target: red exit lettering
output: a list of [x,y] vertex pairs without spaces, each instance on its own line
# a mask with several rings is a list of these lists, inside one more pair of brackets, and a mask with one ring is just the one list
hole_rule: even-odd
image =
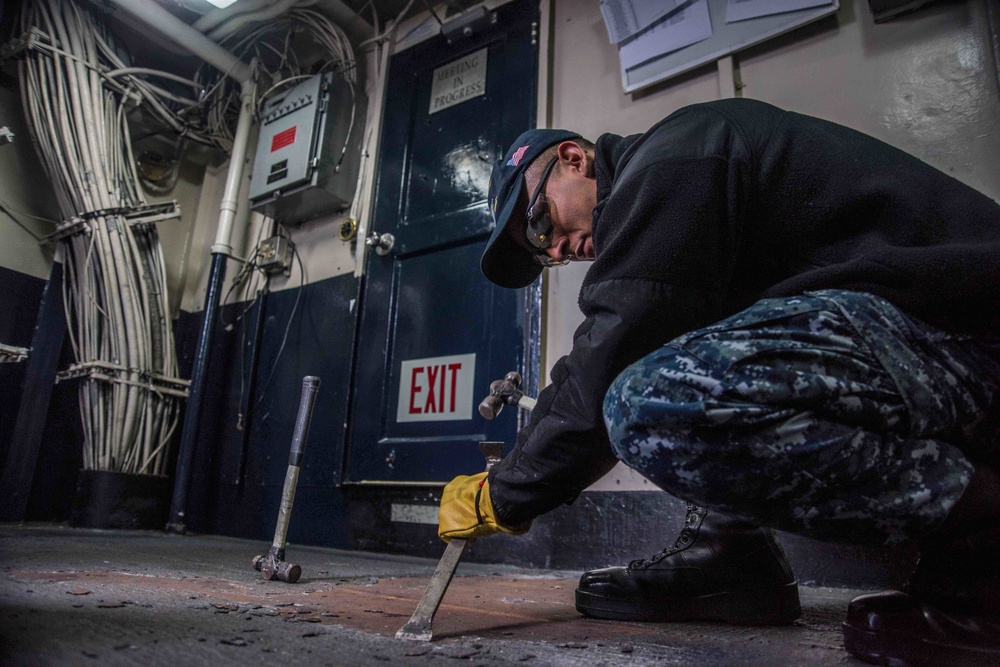
[[456,397],[457,375],[462,366],[461,362],[448,364],[424,366],[413,366],[410,387],[409,414],[432,414],[450,412],[456,412]]

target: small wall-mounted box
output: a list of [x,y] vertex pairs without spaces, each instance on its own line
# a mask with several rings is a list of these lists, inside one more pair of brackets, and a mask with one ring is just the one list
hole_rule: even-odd
[[295,225],[320,216],[344,210],[350,206],[356,189],[366,105],[363,94],[339,75],[326,73],[316,75],[268,101],[262,110],[260,131],[250,186],[251,207],[285,225]]
[[260,269],[269,274],[280,273],[290,274],[293,252],[293,246],[290,240],[281,236],[274,236],[261,242],[258,250],[257,265]]

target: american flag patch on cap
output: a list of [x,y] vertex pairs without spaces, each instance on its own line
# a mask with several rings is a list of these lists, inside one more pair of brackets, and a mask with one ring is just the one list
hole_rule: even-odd
[[517,166],[524,155],[524,154],[529,147],[529,145],[525,145],[518,148],[513,154],[511,158],[507,161],[506,166]]

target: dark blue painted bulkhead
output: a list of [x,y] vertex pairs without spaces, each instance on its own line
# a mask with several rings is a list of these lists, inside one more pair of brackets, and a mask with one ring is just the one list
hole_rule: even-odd
[[[267,295],[260,339],[256,391],[252,397],[245,394],[251,372],[251,355],[260,300],[239,319],[246,303],[222,307],[210,359],[186,519],[189,530],[270,540],[273,534],[304,375],[315,375],[321,379],[302,465],[289,532],[289,541],[332,546],[348,546],[343,496],[338,487],[341,479],[354,327],[352,304],[357,295],[357,280],[350,274]],[[183,375],[189,372],[201,316],[186,314],[176,323]],[[281,344],[294,309],[294,315],[283,349]]]
[[[0,267],[0,284],[4,285],[0,292],[0,312],[12,315],[0,318],[0,343],[16,347],[31,348],[38,309],[46,284],[46,280]],[[26,376],[27,362],[0,364],[0,444],[0,468],[6,458],[7,448],[11,440],[21,400],[21,390]]]
[[0,520],[13,521],[27,520],[46,521],[66,519],[70,511],[78,473],[82,460],[82,436],[75,383],[55,383],[55,374],[73,361],[65,332],[66,328],[62,296],[62,264],[55,263],[48,281],[0,266],[0,312],[6,313],[0,320],[0,343],[30,349],[29,358],[21,362],[0,364]]

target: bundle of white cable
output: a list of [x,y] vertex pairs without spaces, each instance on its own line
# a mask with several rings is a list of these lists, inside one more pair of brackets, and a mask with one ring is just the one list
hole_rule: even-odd
[[31,50],[20,63],[22,99],[32,136],[57,195],[64,220],[85,219],[87,232],[69,236],[64,242],[64,295],[72,345],[77,363],[96,363],[103,375],[82,380],[79,399],[85,437],[84,468],[148,474],[165,474],[168,443],[177,425],[181,398],[158,384],[157,379],[177,377],[178,370],[167,300],[164,263],[157,232],[153,224],[128,225],[121,213],[145,202],[139,189],[125,112],[127,106],[143,100],[167,119],[177,115],[164,105],[160,92],[134,77],[123,87],[108,72],[128,67],[102,23],[75,3],[62,0],[32,0],[22,12],[21,29],[39,28],[47,38],[44,47]]
[[[252,101],[257,107],[273,91],[317,73],[315,70],[305,71],[297,56],[306,44],[298,40],[303,35],[321,50],[323,60],[320,71],[337,71],[350,85],[352,92],[356,89],[357,77],[354,51],[345,33],[325,15],[308,8],[309,0],[294,2],[285,0],[267,6],[258,12],[240,14],[213,28],[214,23],[206,23],[209,36],[243,61],[255,63],[258,81],[272,83],[261,99]],[[232,125],[240,104],[239,88],[222,73],[206,64],[194,75],[199,87],[205,91],[199,102],[205,109],[203,132],[212,137],[217,145],[229,150],[232,144]],[[279,8],[283,13],[274,15]]]
[[[64,220],[86,219],[87,231],[64,240],[64,295],[72,345],[78,364],[96,363],[108,373],[82,381],[80,405],[85,437],[84,468],[151,474],[165,474],[169,441],[177,426],[181,398],[154,380],[176,378],[178,371],[168,307],[164,263],[156,229],[151,225],[129,226],[118,213],[145,203],[139,186],[126,113],[139,104],[181,137],[231,149],[233,120],[240,105],[239,93],[223,73],[204,65],[193,79],[134,66],[100,19],[71,0],[29,0],[22,11],[21,34],[35,28],[42,33],[20,64],[23,103],[34,142],[54,187]],[[357,74],[354,53],[344,32],[321,13],[308,8],[312,0],[260,1],[253,10],[215,14],[198,27],[246,62],[255,62],[259,78],[274,83],[268,93],[317,72],[302,70],[294,37],[305,34],[325,54],[322,71],[336,70],[355,90]]]

